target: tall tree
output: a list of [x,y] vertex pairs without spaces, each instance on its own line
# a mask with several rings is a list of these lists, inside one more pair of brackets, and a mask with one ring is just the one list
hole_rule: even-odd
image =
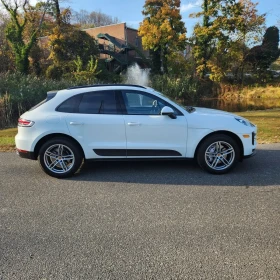
[[152,71],[159,72],[161,71],[159,63],[161,58],[163,71],[167,73],[167,56],[172,52],[182,50],[186,47],[186,29],[180,13],[181,0],[145,0],[144,10],[142,12],[145,17],[139,28],[139,34],[142,38],[143,47],[151,51],[152,53],[152,59],[154,62]]
[[262,44],[258,46],[256,46],[251,49],[247,59],[250,63],[252,63],[254,69],[258,70],[260,76],[270,67],[271,63],[272,63],[278,59],[280,55],[280,51],[278,47],[279,45],[279,29],[275,26],[270,26],[266,31],[264,35]]
[[9,16],[7,14],[0,12],[0,72],[5,72],[14,68],[11,49],[8,43],[5,32],[6,26],[9,24],[10,20]]
[[10,22],[6,28],[6,37],[10,44],[15,56],[15,63],[17,70],[24,74],[28,74],[29,62],[29,57],[30,51],[32,47],[35,43],[37,38],[38,32],[41,27],[45,13],[42,14],[39,25],[31,29],[31,33],[25,36],[25,31],[28,24],[33,21],[32,13],[30,12],[30,8],[29,1],[25,0],[21,3],[17,0],[12,3],[5,0],[0,0],[2,4],[10,16]]
[[191,17],[203,17],[202,24],[197,24],[194,29],[193,46],[193,52],[197,67],[197,73],[203,77],[207,71],[211,71],[211,78],[214,80],[219,80],[224,76],[222,61],[218,59],[211,61],[214,53],[220,56],[226,55],[231,41],[231,36],[235,33],[237,24],[239,20],[239,16],[242,14],[243,8],[240,2],[236,0],[204,0],[202,4],[202,11],[191,15]]
[[234,53],[233,71],[238,79],[243,83],[243,77],[244,69],[246,65],[246,58],[249,52],[250,46],[255,45],[261,41],[261,37],[265,29],[265,20],[266,14],[258,14],[257,7],[258,3],[254,3],[250,0],[240,0],[242,7],[242,12],[237,23],[237,27],[236,32],[232,39],[234,44],[236,45]]
[[52,60],[52,65],[48,68],[47,72],[47,76],[54,78],[60,78],[61,74],[69,73],[72,69],[75,61],[79,56],[79,61],[86,65],[92,58],[94,61],[99,51],[97,43],[90,35],[85,32],[80,30],[76,27],[70,24],[71,16],[71,11],[67,9],[60,11],[58,0],[52,0],[56,2],[54,12],[55,10],[56,26],[53,28],[52,33],[49,37],[49,43],[51,51],[49,58]]

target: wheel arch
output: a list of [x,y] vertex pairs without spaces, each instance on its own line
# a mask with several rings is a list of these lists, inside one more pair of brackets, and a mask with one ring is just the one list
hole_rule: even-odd
[[234,139],[238,145],[240,149],[240,160],[242,160],[244,155],[244,148],[243,144],[241,140],[237,135],[232,132],[223,130],[218,130],[220,131],[215,131],[211,133],[206,135],[206,136],[201,139],[197,146],[195,150],[194,158],[198,157],[197,156],[197,153],[200,146],[203,142],[206,139],[214,135],[223,134],[228,136]]
[[83,153],[83,158],[85,158],[85,154],[83,149],[80,143],[75,139],[69,135],[61,133],[54,133],[46,135],[39,140],[36,144],[34,150],[34,156],[36,160],[39,154],[40,149],[44,143],[54,138],[60,137],[68,139],[75,143],[81,150]]

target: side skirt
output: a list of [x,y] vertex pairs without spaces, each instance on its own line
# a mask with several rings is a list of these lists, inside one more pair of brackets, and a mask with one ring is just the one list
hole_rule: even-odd
[[176,151],[172,150],[161,150],[143,149],[93,149],[93,150],[97,155],[102,156],[129,156],[148,156],[167,157],[183,157],[181,156],[183,155]]
[[84,161],[89,162],[104,162],[102,161],[111,162],[135,162],[141,161],[145,162],[155,161],[153,162],[160,161],[193,161],[194,159],[195,158],[171,157],[166,158],[162,157],[164,158],[93,158],[87,159]]

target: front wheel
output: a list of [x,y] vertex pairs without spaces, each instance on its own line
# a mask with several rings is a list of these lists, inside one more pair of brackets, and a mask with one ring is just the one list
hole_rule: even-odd
[[229,136],[221,134],[219,136],[218,134],[209,137],[204,140],[199,147],[197,153],[197,161],[201,168],[213,174],[222,174],[226,173],[234,167],[240,158],[240,149],[238,145],[234,139]]
[[72,176],[80,167],[83,161],[83,154],[80,148],[72,141],[65,138],[53,138],[45,143],[41,148],[39,152],[39,161],[40,165],[45,172],[49,175],[53,177],[60,178],[64,178]]

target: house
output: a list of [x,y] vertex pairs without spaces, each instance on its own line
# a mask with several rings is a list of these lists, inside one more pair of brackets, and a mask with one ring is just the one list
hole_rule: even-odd
[[149,53],[143,49],[141,37],[138,34],[138,30],[128,27],[126,23],[119,23],[110,25],[92,28],[82,30],[86,32],[91,36],[95,38],[98,42],[100,51],[100,58],[105,60],[107,67],[110,71],[119,72],[127,68],[127,66],[136,62],[143,68],[148,67],[149,63],[148,59]]
[[[149,68],[149,52],[143,49],[141,37],[138,34],[138,30],[129,27],[124,23],[110,25],[92,28],[83,29],[83,31],[87,33],[91,36],[97,40],[99,46],[100,54],[100,59],[104,60],[106,64],[108,70],[117,73],[119,73],[126,69],[130,65],[136,63],[142,68]],[[44,58],[49,57],[50,52],[48,44],[49,40],[48,36],[39,38],[39,44],[42,50]]]

